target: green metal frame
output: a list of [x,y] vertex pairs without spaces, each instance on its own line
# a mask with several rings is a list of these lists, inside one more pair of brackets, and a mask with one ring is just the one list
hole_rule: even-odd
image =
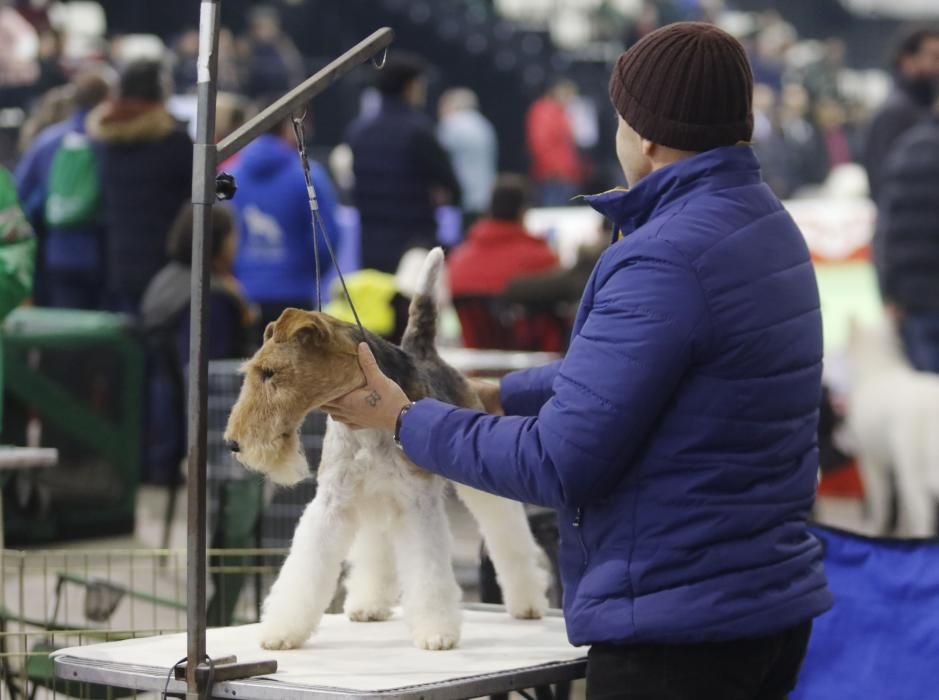
[[[143,350],[123,317],[107,313],[29,308],[20,308],[13,312],[4,323],[2,338],[2,389],[35,408],[43,419],[88,449],[104,457],[115,466],[125,487],[123,501],[112,508],[82,511],[79,517],[83,529],[114,522],[119,516],[133,522],[141,468],[141,403],[143,395]],[[62,386],[28,365],[24,357],[28,350],[57,350],[85,348],[91,346],[106,346],[118,353],[121,365],[120,419],[111,421],[93,413],[83,402]],[[70,516],[67,511],[55,515],[68,528]],[[48,523],[50,529],[56,525]]]

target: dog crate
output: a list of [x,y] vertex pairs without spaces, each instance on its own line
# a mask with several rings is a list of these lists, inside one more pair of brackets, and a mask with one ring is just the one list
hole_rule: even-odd
[[7,444],[53,447],[59,450],[58,466],[43,471],[17,472],[3,476],[3,491],[6,540],[11,544],[36,544],[57,540],[133,532],[136,496],[140,473],[143,354],[130,319],[106,313],[63,310],[23,308],[15,310],[5,321],[2,334],[3,382],[2,440]]

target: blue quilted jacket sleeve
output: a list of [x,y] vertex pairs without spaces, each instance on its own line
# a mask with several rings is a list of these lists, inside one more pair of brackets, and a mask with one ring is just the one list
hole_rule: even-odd
[[508,415],[533,416],[537,414],[550,397],[553,391],[552,386],[561,364],[561,360],[539,367],[513,372],[503,377],[500,383],[500,398],[504,411]]
[[455,481],[516,500],[552,507],[580,507],[603,495],[620,480],[690,365],[696,343],[701,342],[708,329],[707,307],[694,270],[665,242],[648,242],[632,255],[610,249],[597,270],[593,298],[584,300],[583,321],[553,381],[553,393],[535,416],[493,416],[429,400],[419,401],[404,417],[401,436],[405,452],[417,465]]

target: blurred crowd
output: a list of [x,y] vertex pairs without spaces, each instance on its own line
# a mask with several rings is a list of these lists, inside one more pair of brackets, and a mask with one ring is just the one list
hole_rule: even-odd
[[[314,308],[322,300],[332,315],[352,322],[356,310],[369,330],[396,341],[402,332],[420,251],[442,243],[447,249],[453,342],[469,347],[564,352],[577,303],[595,263],[613,232],[599,223],[583,224],[575,253],[562,261],[557,241],[527,227],[529,208],[577,206],[577,194],[623,184],[601,167],[603,159],[616,161],[613,146],[603,134],[609,60],[595,70],[596,82],[557,69],[518,120],[523,129],[528,168],[525,175],[500,171],[500,134],[470,87],[447,84],[426,58],[395,49],[362,95],[340,141],[315,150],[309,166],[319,214],[313,223],[298,145],[313,146],[317,109],[276,124],[219,168],[234,175],[239,192],[231,203],[214,207],[210,253],[209,358],[243,357],[259,345],[264,327],[288,307]],[[122,312],[135,319],[148,348],[149,435],[168,435],[181,410],[159,397],[180,396],[188,359],[192,221],[192,143],[200,41],[195,27],[171,37],[110,36],[44,1],[0,0],[0,133],[17,132],[0,156],[14,174],[0,179],[0,203],[19,199],[25,218],[15,216],[15,239],[22,248],[23,229],[32,226],[37,247],[32,300],[37,306]],[[717,23],[742,39],[754,73],[752,144],[762,163],[764,179],[780,198],[869,195],[880,208],[873,253],[882,293],[916,369],[939,372],[939,211],[935,194],[939,185],[939,29],[907,30],[881,71],[849,66],[841,38],[805,40],[778,11],[736,12],[720,0],[643,0],[632,16],[621,13],[616,2],[596,2],[585,29],[585,41],[609,46],[612,58],[663,24],[686,18]],[[306,76],[306,64],[273,6],[255,5],[241,35],[222,28],[219,46],[217,140],[224,138]],[[148,478],[175,471],[183,441],[179,432]],[[340,292],[326,243],[335,251],[356,308]],[[484,13],[509,12],[513,3],[482,3]]]
[[[314,266],[314,241],[332,243],[346,272],[369,271],[351,282],[365,303],[382,300],[374,315],[393,338],[406,292],[405,252],[443,242],[450,249],[452,292],[466,345],[516,344],[516,349],[563,349],[570,310],[608,232],[586,231],[580,254],[563,268],[549,241],[531,235],[524,225],[527,208],[569,206],[589,187],[617,185],[597,176],[597,152],[611,157],[610,143],[589,144],[604,104],[588,104],[595,87],[557,73],[523,115],[529,168],[526,176],[499,173],[499,130],[486,118],[472,89],[444,84],[435,105],[429,103],[429,65],[421,57],[396,50],[360,100],[358,117],[348,125],[343,140],[310,164],[320,212],[314,237],[297,146],[298,134],[308,141],[316,126],[312,110],[299,124],[284,120],[221,167],[236,176],[239,196],[216,216],[212,266],[219,307],[213,337],[229,339],[213,352],[221,356],[242,354],[261,338],[259,330],[288,306],[312,307],[318,296],[317,277],[334,314],[350,314],[346,300],[333,294],[335,266],[325,253]],[[183,348],[189,297],[185,284],[192,233],[186,206],[191,194],[192,140],[199,47],[198,30],[189,27],[173,37],[83,35],[49,2],[3,0],[0,6],[0,118],[18,109],[25,115],[12,161],[19,198],[39,240],[34,302],[43,306],[119,311],[138,316],[148,329],[176,328]],[[939,71],[934,32],[910,33],[898,47],[888,72],[852,70],[840,38],[805,41],[777,11],[737,12],[719,0],[643,0],[629,17],[612,2],[596,3],[589,17],[588,40],[615,46],[617,53],[665,23],[688,18],[718,23],[741,38],[753,66],[754,147],[762,162],[765,180],[782,199],[819,193],[834,170],[862,162],[869,171],[872,197],[880,197],[886,164],[897,137],[930,112]],[[255,6],[240,36],[223,27],[219,45],[217,139],[222,139],[305,76],[304,61],[273,6]],[[485,3],[484,12],[510,12],[512,3]],[[855,196],[867,194],[866,178],[854,179]],[[535,330],[521,332],[536,317]]]

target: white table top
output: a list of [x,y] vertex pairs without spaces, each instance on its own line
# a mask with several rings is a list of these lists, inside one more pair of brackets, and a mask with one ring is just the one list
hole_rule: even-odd
[[42,448],[20,447],[0,446],[0,470],[11,470],[29,468],[39,468],[56,466],[58,460],[58,450],[54,448]]
[[[240,663],[270,659],[278,661],[277,673],[246,681],[231,681],[216,688],[216,696],[231,697],[232,686],[238,683],[237,698],[333,697],[337,695],[410,697],[410,691],[419,691],[421,697],[472,697],[517,687],[532,687],[516,684],[526,671],[533,685],[577,678],[583,676],[585,651],[568,644],[563,619],[557,613],[538,621],[513,619],[503,611],[469,609],[464,611],[462,639],[457,649],[443,652],[419,650],[413,646],[407,627],[398,610],[389,622],[355,624],[342,615],[325,615],[320,628],[300,650],[270,651],[258,647],[258,625],[213,629],[207,631],[207,653],[214,658],[235,655]],[[102,681],[101,670],[119,677],[133,669],[149,668],[151,679],[164,680],[170,668],[186,653],[186,635],[177,634],[63,649],[55,653],[58,674],[68,679],[92,680],[92,668],[99,667],[98,682]],[[502,678],[501,685],[478,686],[480,679]],[[444,693],[427,693],[430,688],[447,689]],[[145,689],[146,683],[137,682],[134,687]],[[544,680],[536,679],[540,669]]]

